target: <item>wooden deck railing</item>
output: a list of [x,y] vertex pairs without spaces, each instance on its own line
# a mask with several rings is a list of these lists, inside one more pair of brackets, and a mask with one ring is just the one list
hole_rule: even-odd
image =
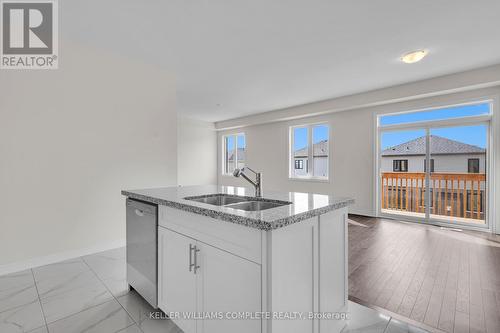
[[[484,212],[486,200],[485,194],[486,184],[486,176],[484,173],[480,174],[462,173],[432,173],[429,181],[430,199],[430,214],[436,215],[456,217],[480,220],[484,220]],[[425,198],[426,194],[425,173],[421,172],[414,173],[410,172],[382,172],[382,186],[381,205],[382,209],[406,212],[425,213]]]

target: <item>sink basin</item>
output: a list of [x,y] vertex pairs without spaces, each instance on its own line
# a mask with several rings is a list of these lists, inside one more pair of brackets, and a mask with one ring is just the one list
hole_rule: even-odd
[[270,200],[261,198],[244,197],[240,196],[223,194],[215,194],[211,195],[199,196],[187,197],[183,199],[201,203],[213,205],[218,206],[222,206],[235,209],[247,211],[259,211],[278,207],[291,204],[291,202]]
[[280,203],[281,202],[259,201],[245,201],[245,202],[230,204],[231,205],[226,205],[225,207],[242,210],[247,211],[260,211],[264,210],[278,207],[290,204],[291,203],[286,202]]
[[208,204],[219,206],[223,206],[236,203],[248,201],[248,199],[246,198],[235,196],[220,194],[215,194],[213,195],[201,197],[187,197],[183,199],[188,200],[189,200],[198,202]]

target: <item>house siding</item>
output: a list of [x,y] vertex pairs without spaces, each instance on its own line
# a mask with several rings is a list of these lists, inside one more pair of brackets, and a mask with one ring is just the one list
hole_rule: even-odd
[[[451,173],[468,173],[468,159],[475,158],[479,159],[480,173],[485,173],[486,167],[486,153],[480,153],[478,154],[460,154],[438,155],[431,156],[434,161],[434,172]],[[418,155],[406,156],[383,156],[381,159],[381,172],[393,172],[393,160],[408,160],[408,172],[424,172],[424,165],[425,155]]]
[[[328,156],[317,156],[313,158],[313,177],[328,177]],[[295,169],[295,162],[292,167],[294,168],[292,171],[294,176],[298,176],[300,177],[307,176],[308,166],[308,161],[307,157],[295,157],[293,161],[302,160],[303,162],[303,169]]]

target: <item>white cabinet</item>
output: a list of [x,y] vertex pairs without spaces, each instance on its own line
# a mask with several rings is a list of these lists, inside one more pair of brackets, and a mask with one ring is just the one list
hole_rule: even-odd
[[[345,211],[337,210],[324,214],[319,217],[319,233],[318,237],[319,243],[319,284],[321,288],[319,295],[319,312],[331,313],[342,312],[347,311],[348,284],[347,275],[348,268],[347,251],[346,245],[348,236],[347,229],[347,215]],[[341,330],[345,323],[338,320],[323,320],[319,322],[319,332],[336,332]]]
[[[196,243],[195,240],[163,228],[159,227],[158,239],[159,249],[158,263],[159,279],[159,307],[163,310],[172,312],[187,313],[196,311],[197,296],[196,289],[196,275],[194,274],[193,267],[188,265],[193,261],[192,250]],[[196,321],[192,319],[186,320],[181,316],[174,322],[186,333],[192,333],[196,332]]]
[[[328,314],[346,312],[347,305],[347,207],[335,210],[274,230],[264,231],[164,206],[159,206],[159,308],[166,312],[183,312],[197,315],[196,319],[186,320],[181,317],[171,319],[187,333],[339,333],[345,325],[345,321],[334,319],[319,319],[315,316],[309,318],[309,314]],[[270,319],[227,320],[227,315],[239,315],[244,313],[270,315]],[[275,319],[274,315],[285,314],[291,315],[300,312],[306,319]],[[220,313],[223,319],[208,319],[203,316]],[[194,271],[195,264],[199,267]]]
[[[199,253],[201,260],[198,273],[199,309],[205,313],[222,312],[226,317],[243,313],[255,313],[261,311],[261,274],[260,265],[254,263],[236,256],[227,252],[202,243],[198,243]],[[231,318],[220,320],[207,320],[201,321],[201,329],[197,332],[209,333],[213,332],[222,333],[255,333],[261,331],[261,320],[239,320]]]
[[[171,319],[186,333],[228,333],[232,332],[245,333],[261,332],[261,320],[235,320],[227,317],[234,314],[243,313],[253,313],[261,311],[261,276],[260,265],[204,243],[165,228],[159,226],[159,294],[159,307],[166,312],[180,312],[180,317]],[[201,319],[195,320],[182,318],[186,314],[216,314],[223,319]]]

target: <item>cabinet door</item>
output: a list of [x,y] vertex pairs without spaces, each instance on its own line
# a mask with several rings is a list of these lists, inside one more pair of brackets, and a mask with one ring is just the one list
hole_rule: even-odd
[[[345,312],[347,309],[347,293],[348,289],[347,280],[348,263],[347,252],[347,209],[339,209],[319,216],[319,299],[320,303],[319,307],[319,311],[323,313],[334,313]],[[345,322],[340,320],[331,320],[325,319],[320,321],[320,332],[340,332],[345,324]]]
[[[198,309],[206,313],[222,312],[225,317],[227,311],[231,313],[242,312],[248,312],[252,313],[261,311],[261,269],[260,265],[211,246],[198,242],[197,264],[201,267],[197,270],[198,300]],[[198,322],[198,333],[252,333],[261,332],[261,320],[224,320],[206,319]]]
[[196,320],[182,319],[182,312],[187,313],[194,313],[197,311],[196,296],[196,276],[192,270],[190,271],[190,263],[193,258],[191,254],[190,246],[196,246],[196,241],[190,238],[164,228],[159,227],[159,275],[158,279],[159,283],[159,307],[165,312],[180,312],[180,317],[171,319],[186,333],[196,333]]

